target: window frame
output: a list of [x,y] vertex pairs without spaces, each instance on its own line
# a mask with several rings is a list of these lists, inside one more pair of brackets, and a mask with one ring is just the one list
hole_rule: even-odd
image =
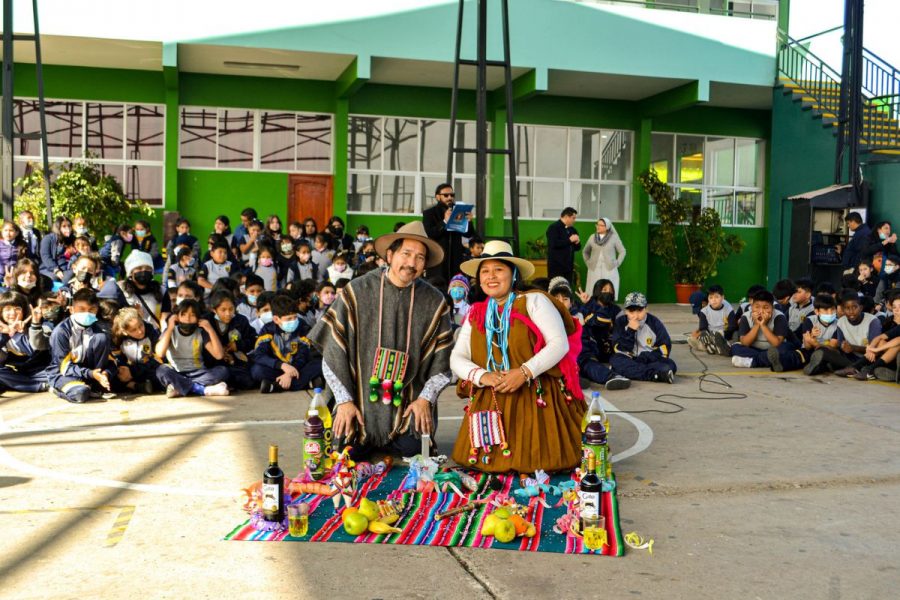
[[[708,200],[708,193],[718,190],[730,190],[732,194],[732,222],[728,223],[723,222],[722,226],[728,228],[745,228],[752,229],[765,227],[765,214],[767,173],[765,161],[768,139],[744,136],[666,131],[654,131],[650,135],[672,135],[672,155],[673,164],[667,184],[676,191],[684,188],[697,189],[701,192],[701,208],[714,207]],[[683,183],[679,181],[672,181],[673,178],[678,179],[679,170],[677,148],[678,135],[703,138],[703,183]],[[710,182],[709,154],[706,150],[709,138],[733,140],[732,172],[733,180],[732,185],[718,185]],[[738,144],[740,140],[751,141],[755,144],[763,144],[757,159],[757,175],[761,184],[755,186],[741,186],[736,184],[738,177]],[[737,196],[741,193],[751,193],[760,195],[756,208],[755,224],[738,224],[734,222],[737,213]],[[648,222],[654,225],[659,224],[658,220],[652,219]],[[651,209],[654,202],[650,199]]]
[[[144,200],[151,208],[163,209],[166,205],[166,175],[165,162],[167,141],[166,130],[166,105],[152,102],[136,102],[82,99],[71,99],[55,98],[45,98],[45,102],[81,104],[81,129],[80,156],[74,157],[55,156],[48,151],[48,161],[52,164],[88,160],[99,166],[122,166],[123,178],[127,176],[127,167],[159,167],[162,174],[161,187],[161,197],[159,203]],[[103,105],[116,105],[122,107],[122,141],[121,150],[122,158],[87,157],[89,132],[88,123],[88,105]],[[128,158],[128,109],[134,106],[151,107],[160,110],[163,124],[162,135],[162,160],[132,159]],[[14,162],[25,163],[31,162],[40,164],[43,158],[41,145],[37,144],[38,155],[14,155]],[[38,97],[22,96],[14,96],[14,102],[18,100],[38,103]],[[128,198],[127,181],[119,181],[123,190]]]
[[[379,119],[380,140],[379,169],[351,167],[348,158],[347,176],[348,214],[369,216],[376,215],[402,216],[418,215],[431,206],[425,204],[431,197],[428,191],[423,189],[422,181],[426,178],[434,177],[444,180],[447,172],[423,171],[423,156],[420,133],[422,121],[443,121],[449,124],[450,119],[445,119],[426,117],[414,117],[399,115],[350,113],[348,117],[348,135],[347,152],[349,153],[351,145],[348,140],[351,133],[350,124],[354,118],[371,119]],[[385,170],[384,127],[386,119],[396,119],[416,122],[415,134],[416,162],[416,170]],[[384,180],[388,176],[407,177],[414,177],[414,196],[412,212],[396,212],[384,210]],[[378,204],[383,210],[359,211],[350,209],[350,186],[353,175],[379,176]],[[451,183],[458,179],[475,181],[476,177],[475,173],[461,173],[453,172],[451,179]],[[474,121],[457,119],[457,124],[474,124]]]
[[[179,105],[178,134],[178,169],[193,170],[299,174],[320,175],[334,175],[335,155],[335,114],[323,111],[311,112],[273,108],[257,109],[241,107],[222,106]],[[216,117],[215,150],[215,166],[188,166],[182,165],[182,128],[181,113],[184,108],[190,109],[215,111]],[[223,167],[219,165],[220,116],[222,111],[228,110],[253,112],[252,166],[248,168]],[[261,127],[263,113],[288,113],[294,115],[293,152],[294,169],[285,169],[265,168],[261,167],[262,136]],[[328,116],[330,124],[329,169],[323,170],[297,169],[298,155],[298,119],[299,115],[310,116]]]
[[[602,127],[580,127],[527,123],[514,123],[514,131],[518,126],[542,128],[564,129],[566,133],[565,148],[565,164],[566,174],[565,178],[533,176],[522,176],[517,173],[517,185],[527,182],[532,182],[532,194],[529,199],[531,203],[527,211],[530,216],[519,216],[519,221],[543,221],[554,220],[559,217],[534,216],[533,191],[535,183],[549,183],[562,184],[564,189],[561,209],[571,205],[581,212],[581,207],[572,204],[571,188],[573,184],[584,184],[597,185],[599,199],[601,195],[601,189],[604,185],[609,186],[621,187],[625,189],[626,203],[623,212],[627,215],[626,219],[613,220],[614,223],[632,223],[633,194],[632,187],[634,176],[634,130]],[[623,132],[629,136],[629,149],[630,155],[628,173],[628,179],[602,179],[602,165],[595,180],[570,176],[572,131],[585,131],[585,130],[610,133]],[[538,145],[540,141],[540,133],[536,130],[530,168],[532,172],[537,172]],[[509,201],[508,176],[504,188],[504,219],[511,218],[511,205]]]

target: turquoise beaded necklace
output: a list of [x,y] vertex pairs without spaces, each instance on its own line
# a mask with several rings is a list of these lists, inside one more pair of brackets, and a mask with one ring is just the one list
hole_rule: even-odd
[[[510,315],[515,297],[515,293],[511,291],[501,312],[495,299],[491,298],[488,302],[485,318],[486,341],[487,347],[487,371],[492,372],[509,370],[508,342],[510,323]],[[499,364],[494,358],[493,349],[495,335],[496,337],[496,344],[500,350],[502,359]]]

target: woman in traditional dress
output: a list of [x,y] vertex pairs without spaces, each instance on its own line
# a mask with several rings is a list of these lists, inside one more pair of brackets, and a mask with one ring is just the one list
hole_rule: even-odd
[[566,309],[542,291],[520,292],[520,283],[532,275],[535,268],[529,261],[514,257],[508,242],[492,241],[486,244],[482,256],[462,263],[462,272],[475,278],[488,299],[472,305],[450,358],[451,370],[459,377],[458,394],[471,399],[451,456],[457,463],[484,471],[530,473],[540,469],[550,472],[574,468],[581,460],[581,422],[585,409],[574,360],[569,354],[569,337],[580,331]]
[[626,250],[615,228],[610,220],[606,218],[600,218],[596,225],[596,233],[587,240],[582,251],[585,262],[588,268],[586,284],[584,288],[588,293],[592,293],[595,284],[598,280],[607,279],[612,282],[616,301],[618,300],[619,280],[619,274],[618,269],[626,257]]

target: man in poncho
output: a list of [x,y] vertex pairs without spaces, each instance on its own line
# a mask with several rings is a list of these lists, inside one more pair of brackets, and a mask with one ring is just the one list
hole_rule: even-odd
[[453,343],[449,320],[449,307],[442,293],[420,278],[424,271],[441,263],[444,257],[443,248],[428,238],[421,222],[416,221],[375,240],[375,249],[388,263],[388,268],[373,271],[350,282],[307,337],[323,356],[323,374],[334,395],[336,408],[333,430],[335,439],[344,437],[353,445],[353,458],[362,457],[377,449],[408,456],[419,454],[421,433],[434,433],[437,397],[450,380],[449,358]]

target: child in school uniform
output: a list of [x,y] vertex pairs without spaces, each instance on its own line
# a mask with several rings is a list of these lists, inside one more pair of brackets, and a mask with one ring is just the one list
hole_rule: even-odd
[[255,275],[261,278],[266,291],[276,291],[278,288],[279,275],[275,260],[275,253],[270,246],[263,245],[259,249],[256,267],[252,271]]
[[837,338],[837,323],[836,304],[832,296],[824,293],[816,296],[813,302],[815,312],[804,320],[800,329],[799,343],[786,341],[777,347],[769,348],[767,354],[772,370],[778,372],[797,370],[803,368],[806,374],[812,374],[810,359],[814,352],[820,348],[827,348],[836,349],[838,345]]
[[258,335],[245,316],[236,313],[235,301],[233,295],[226,291],[217,291],[210,295],[208,305],[211,312],[208,318],[224,350],[224,357],[220,360],[211,359],[209,364],[223,364],[229,371],[228,386],[233,389],[250,389],[256,386],[251,376],[248,361],[248,355],[253,349]]
[[788,279],[784,279],[779,281],[773,286],[772,293],[774,297],[773,308],[782,314],[787,318],[790,310],[791,299],[797,291],[797,289],[793,281]]
[[588,381],[581,387],[588,387],[591,382],[601,384],[608,390],[617,390],[630,388],[631,380],[614,372],[608,364],[614,353],[612,337],[615,319],[620,315],[621,309],[615,302],[615,287],[610,279],[601,279],[594,283],[593,294],[583,306],[584,322],[582,333],[582,347],[577,360],[581,377]]
[[739,341],[731,345],[732,365],[741,368],[748,368],[771,367],[768,355],[769,348],[781,346],[785,339],[790,339],[790,332],[788,328],[787,318],[775,308],[775,296],[766,290],[762,290],[753,295],[749,311],[744,313],[738,325],[738,331]]
[[262,235],[263,224],[258,219],[252,219],[247,226],[247,232],[243,235],[243,239],[239,240],[238,245],[243,268],[246,271],[252,271],[256,265],[258,252]]
[[832,370],[837,377],[855,377],[860,374],[860,370],[865,364],[866,346],[882,333],[880,321],[873,315],[862,311],[858,294],[855,290],[849,290],[841,293],[840,302],[843,315],[837,321],[837,348],[819,348],[810,358],[810,370],[813,374]]
[[467,316],[470,306],[467,300],[470,289],[469,278],[462,274],[458,274],[451,277],[448,287],[448,293],[452,301],[451,314],[451,326],[455,329],[462,326]]
[[807,278],[800,278],[794,282],[796,290],[791,298],[788,315],[788,326],[794,338],[799,340],[801,333],[800,329],[802,325],[809,316],[814,313],[813,299],[813,291],[815,286],[812,280]]
[[197,281],[198,271],[192,250],[186,245],[182,245],[175,248],[175,258],[168,270],[168,274],[166,280],[167,287],[170,292],[174,290],[183,282],[188,280],[193,281]]
[[320,233],[314,237],[314,245],[311,253],[312,261],[317,263],[320,280],[324,278],[327,274],[327,269],[331,266],[333,258],[335,254],[334,250],[329,248],[329,238],[326,234]]
[[50,361],[49,346],[49,336],[41,326],[40,309],[36,309],[33,314],[26,297],[17,292],[5,292],[0,295],[0,390],[10,390],[22,392],[40,392],[47,391],[49,387],[46,370]]
[[315,320],[318,321],[330,307],[337,297],[337,289],[334,284],[326,280],[320,283],[316,289],[316,305]]
[[201,306],[196,300],[185,300],[175,306],[156,347],[156,358],[165,357],[166,363],[161,365],[156,372],[158,380],[166,389],[166,395],[171,398],[191,395],[214,396],[226,396],[230,393],[226,383],[229,375],[228,370],[225,366],[207,366],[203,359],[203,349],[215,359],[220,360],[224,357],[224,350],[217,335],[208,321],[201,318]]
[[862,380],[878,379],[884,381],[898,382],[898,368],[900,368],[900,326],[900,293],[896,293],[888,297],[889,308],[893,313],[890,320],[883,323],[882,328],[883,333],[872,340],[867,347],[864,357],[867,363],[860,366],[856,378]]
[[121,224],[117,228],[114,234],[104,243],[99,252],[102,265],[103,274],[107,277],[114,278],[118,277],[121,271],[123,254],[126,247],[130,247],[134,238],[131,225],[126,224]]
[[327,269],[328,278],[331,282],[336,284],[340,279],[352,279],[354,272],[349,263],[349,254],[343,251],[335,254],[332,264]]
[[725,300],[723,287],[719,285],[710,285],[707,291],[707,303],[698,311],[698,329],[691,333],[687,343],[696,350],[704,350],[709,354],[719,354],[725,356],[730,356],[730,347],[727,342],[734,317],[734,308]]
[[237,305],[236,312],[246,318],[251,325],[258,317],[258,301],[261,294],[265,291],[263,282],[261,278],[252,274],[246,276],[244,283],[244,292]]
[[233,270],[233,265],[228,259],[228,244],[223,240],[216,241],[210,250],[210,259],[201,265],[198,272],[197,283],[206,290],[207,295],[217,281],[222,278],[228,278]]
[[111,391],[112,381],[115,375],[113,363],[109,359],[112,347],[110,338],[97,324],[97,313],[99,309],[99,302],[96,292],[90,289],[81,289],[73,295],[69,317],[56,326],[50,338],[51,361],[47,373],[51,391],[61,398],[73,403],[85,403],[95,394],[104,395]]
[[113,355],[117,370],[116,388],[121,392],[150,394],[155,391],[164,389],[155,375],[160,363],[155,354],[155,348],[160,336],[158,331],[143,320],[139,311],[133,307],[121,308],[113,320],[112,337],[114,350]]
[[259,335],[264,327],[273,321],[272,306],[272,302],[279,293],[273,292],[262,292],[257,299],[257,318],[249,323]]
[[878,285],[877,275],[870,261],[862,260],[857,267],[856,278],[856,287],[860,293],[874,298],[876,294]]
[[624,312],[615,319],[613,337],[614,353],[610,360],[610,364],[614,371],[624,377],[633,380],[674,383],[677,366],[669,356],[671,351],[671,337],[662,322],[647,311],[647,300],[643,293],[631,292],[626,297],[624,303]]
[[306,333],[302,329],[295,301],[285,294],[279,294],[271,301],[273,322],[264,326],[253,350],[250,355],[251,373],[254,379],[260,382],[260,392],[266,394],[281,391],[295,391],[307,388],[311,379],[321,375],[321,361],[316,372],[315,364],[309,362],[310,352],[308,341],[302,336]]

